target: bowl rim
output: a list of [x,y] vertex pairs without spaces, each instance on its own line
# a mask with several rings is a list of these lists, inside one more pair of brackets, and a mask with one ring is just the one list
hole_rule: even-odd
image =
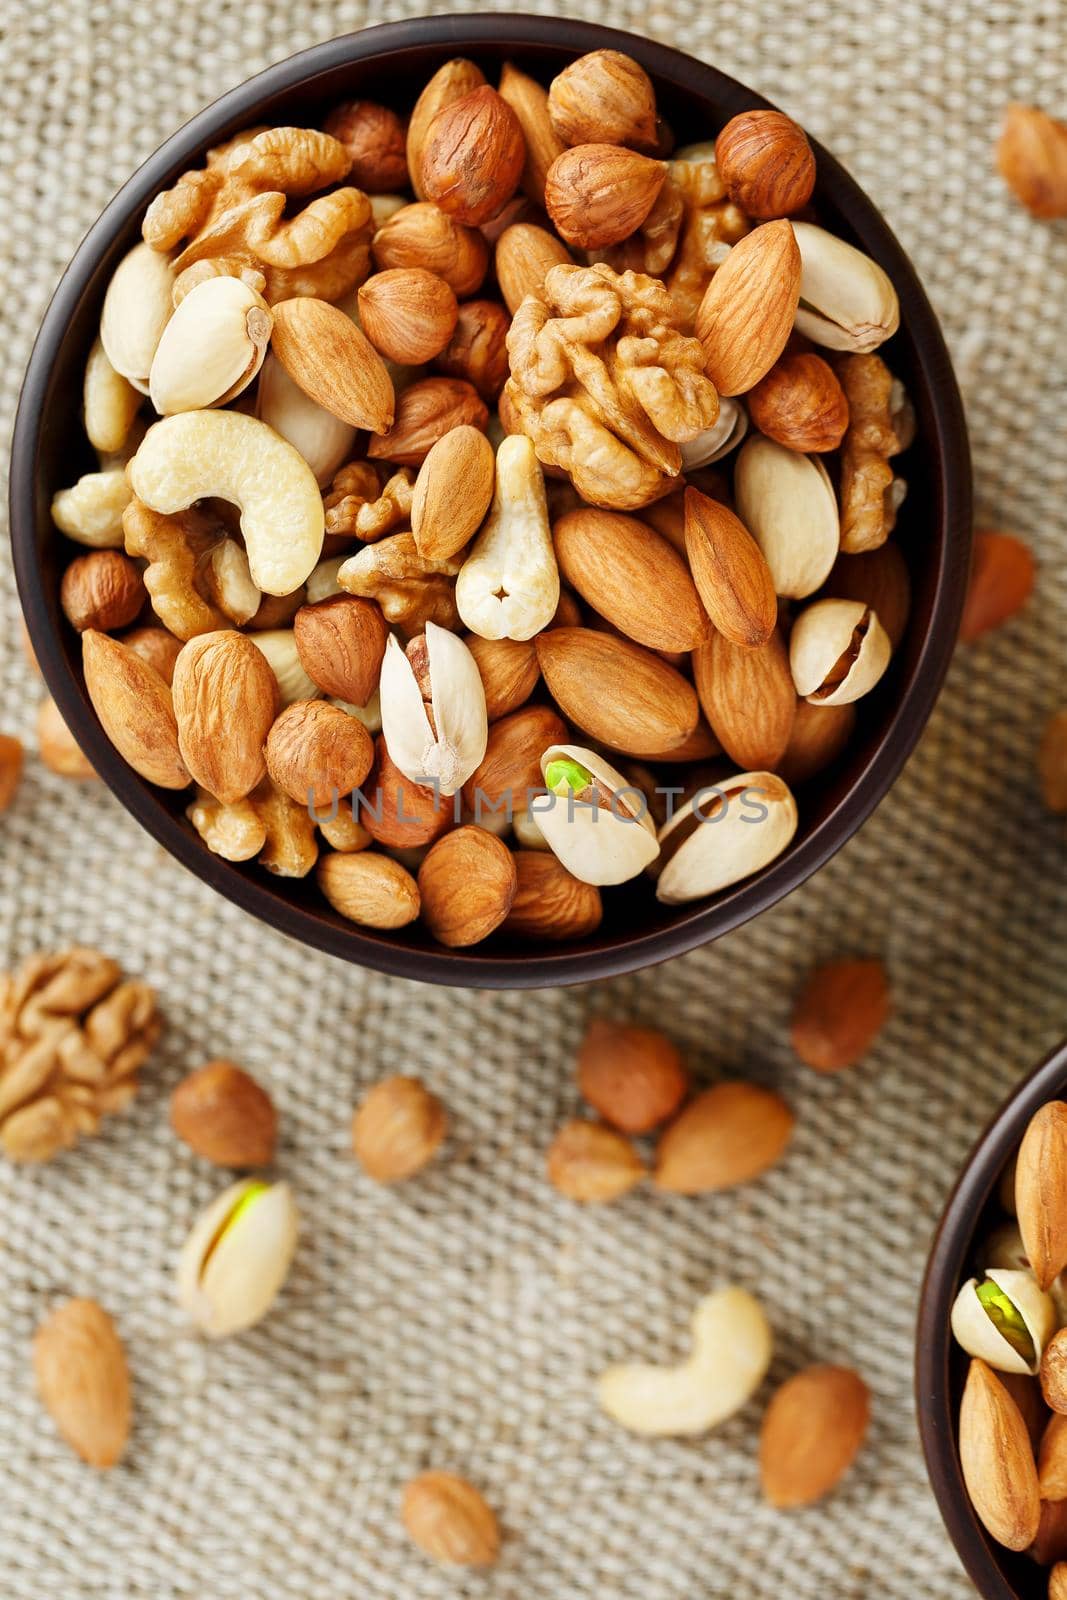
[[927,1471],[943,1520],[967,1572],[985,1600],[1020,1600],[1020,1591],[1004,1576],[994,1544],[980,1524],[964,1485],[957,1444],[957,1420],[951,1397],[950,1364],[954,1353],[949,1317],[977,1229],[977,1222],[1034,1113],[1049,1100],[1059,1097],[1067,1083],[1067,1043],[1064,1039],[1002,1102],[973,1146],[948,1197],[935,1230],[919,1298],[915,1369],[915,1392],[919,1430]]
[[778,903],[828,861],[868,818],[895,781],[924,729],[945,678],[957,639],[971,550],[971,472],[963,406],[938,322],[910,261],[874,204],[836,159],[811,139],[820,175],[828,175],[853,232],[889,269],[915,346],[917,367],[932,398],[931,455],[940,468],[935,521],[943,530],[928,628],[883,735],[847,790],[805,838],[764,870],[708,903],[697,902],[668,927],[617,938],[595,950],[538,947],[536,953],[427,950],[387,942],[352,923],[340,928],[267,883],[233,870],[190,833],[108,743],[69,664],[36,577],[35,506],[38,449],[49,378],[67,328],[103,255],[134,214],[228,128],[249,121],[261,100],[305,85],[341,65],[443,43],[458,48],[563,46],[577,53],[602,47],[629,51],[654,75],[710,102],[743,95],[747,106],[769,108],[772,103],[720,70],[679,50],[600,24],[521,13],[478,13],[405,19],[338,36],[274,64],[225,93],[180,127],[131,175],[90,228],[59,281],[41,324],[24,377],[12,440],[10,492],[11,536],[18,591],[43,677],[74,736],[120,802],[168,852],[216,891],[276,929],[312,947],[385,973],[464,987],[525,988],[584,982],[637,970],[708,943]]

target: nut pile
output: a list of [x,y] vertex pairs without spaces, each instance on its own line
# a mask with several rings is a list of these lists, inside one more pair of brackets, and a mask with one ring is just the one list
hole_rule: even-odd
[[82,547],[62,576],[61,607],[82,638],[86,685],[105,733],[142,778],[189,797],[185,815],[210,851],[291,878],[314,874],[329,905],[361,926],[397,930],[419,918],[442,945],[464,948],[490,936],[565,941],[593,933],[603,916],[602,890],[647,873],[667,905],[708,896],[762,869],[788,848],[799,821],[794,791],[841,754],[863,698],[883,675],[908,621],[909,572],[891,535],[906,487],[893,462],[912,440],[915,420],[900,384],[875,350],[898,328],[897,294],[880,266],[811,219],[815,159],[801,128],[779,112],[743,112],[705,142],[678,149],[640,64],[610,49],[575,59],[546,88],[509,64],[494,88],[471,61],[448,61],[425,86],[409,116],[365,100],[324,108],[321,128],[263,128],[234,137],[149,205],[140,242],[114,271],[85,375],[84,422],[100,466],[54,497],[55,527]]

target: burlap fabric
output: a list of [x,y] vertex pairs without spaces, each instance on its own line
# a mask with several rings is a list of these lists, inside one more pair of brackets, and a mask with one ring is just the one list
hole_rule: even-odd
[[[34,762],[0,833],[0,958],[75,941],[97,944],[158,984],[170,1026],[137,1106],[81,1152],[37,1172],[0,1167],[0,1568],[6,1600],[418,1600],[455,1595],[506,1600],[750,1600],[769,1595],[956,1600],[968,1591],[926,1486],[914,1425],[911,1379],[914,1304],[931,1226],[952,1177],[986,1113],[1065,1029],[1067,893],[1061,825],[1041,813],[1032,762],[1044,716],[1067,699],[1065,574],[1067,233],[1035,223],[1011,203],[991,167],[990,137],[1009,97],[1064,110],[1067,9],[973,0],[735,0],[602,4],[572,0],[557,9],[637,28],[710,59],[792,110],[854,170],[909,249],[945,324],[969,403],[980,515],[1028,535],[1042,563],[1039,593],[1023,618],[958,657],[937,714],[902,780],[860,837],[790,902],[707,951],[599,988],[538,996],[444,992],[366,974],[288,943],[213,896],[161,853],[107,794],[55,780]],[[420,13],[425,5],[213,0],[9,0],[0,89],[0,300],[3,455],[29,341],[62,266],[108,196],[168,132],[225,88],[292,51],[364,23]],[[558,1200],[543,1178],[543,1148],[575,1101],[570,1061],[591,1009],[667,1023],[705,1076],[734,1071],[782,1087],[800,1113],[795,1147],[779,1171],[740,1194],[695,1201],[640,1196],[588,1213]],[[730,1279],[763,1295],[777,1332],[776,1379],[814,1358],[856,1364],[875,1391],[871,1441],[846,1485],[825,1508],[787,1517],[761,1507],[756,1484],[757,1404],[706,1440],[642,1443],[598,1416],[590,1379],[608,1360],[680,1352],[694,1299]],[[183,1072],[214,1053],[235,1055],[272,1087],[285,1129],[279,1160],[302,1198],[304,1237],[288,1292],[265,1326],[222,1348],[201,1344],[172,1305],[173,1258],[196,1210],[220,1184],[166,1131],[165,1096]],[[58,1441],[31,1393],[29,1339],[45,1307],[62,1292],[96,1295],[118,1318],[136,1374],[136,1430],[127,1462],[107,1478],[84,1470]],[[883,950],[892,969],[897,1013],[870,1061],[839,1080],[819,1079],[791,1062],[786,1033],[791,996],[814,958]],[[386,1071],[416,1070],[450,1103],[456,1131],[447,1156],[420,1182],[394,1193],[363,1180],[348,1153],[348,1113],[363,1088]],[[457,1577],[433,1569],[407,1545],[396,1514],[402,1482],[428,1463],[459,1468],[484,1487],[507,1529],[504,1559],[489,1576]],[[31,740],[39,689],[17,648],[17,606],[6,556],[0,569],[0,725]]]

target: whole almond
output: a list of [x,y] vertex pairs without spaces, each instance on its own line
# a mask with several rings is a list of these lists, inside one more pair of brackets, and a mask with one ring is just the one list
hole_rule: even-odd
[[1020,1145],[1016,1158],[1015,1199],[1018,1222],[1026,1255],[1041,1288],[1047,1290],[1067,1264],[1067,1103],[1056,1100],[1043,1105],[1032,1117]]
[[666,1130],[657,1146],[654,1181],[661,1189],[684,1194],[713,1192],[751,1181],[773,1166],[782,1156],[792,1134],[795,1119],[789,1107],[776,1093],[743,1081],[725,1081],[701,1092]]
[[619,1023],[597,1017],[589,1022],[578,1054],[577,1075],[579,1093],[607,1123],[630,1136],[648,1133],[675,1114],[689,1090],[689,1076],[678,1048],[660,1031],[634,1024]]
[[[1067,1561],[1067,1501],[1041,1500],[1037,1535],[1026,1554],[1041,1568]],[[1053,1590],[1050,1579],[1049,1600],[1060,1600],[1059,1592]]]
[[869,1050],[889,1017],[891,1000],[888,975],[881,960],[844,959],[823,965],[811,973],[797,1000],[791,1023],[791,1044],[802,1061],[821,1073],[834,1073],[857,1064]]
[[504,816],[506,806],[515,812],[526,809],[530,795],[544,790],[540,762],[543,752],[551,745],[567,741],[567,729],[561,718],[550,707],[536,706],[523,708],[494,722],[490,728],[484,758],[463,787],[464,804],[476,820],[493,812]]
[[753,109],[733,117],[720,132],[715,144],[715,157],[719,172],[731,201],[749,216],[763,220],[786,217],[808,205],[815,183],[815,158],[804,132],[791,118],[776,110]]
[[181,754],[171,689],[157,671],[119,641],[92,629],[82,634],[83,667],[88,694],[105,733],[131,767],[148,781],[168,789],[183,789],[190,781],[190,773]]
[[480,232],[462,225],[429,202],[421,202],[401,208],[386,220],[374,237],[372,251],[377,269],[417,267],[432,271],[443,279],[460,300],[476,293],[486,274],[489,257],[488,243]]
[[148,625],[133,629],[123,635],[122,643],[155,668],[169,685],[172,684],[174,667],[183,643],[163,627]]
[[536,648],[532,641],[488,640],[476,635],[466,635],[464,639],[477,664],[485,693],[488,721],[492,723],[518,709],[529,699],[540,677]]
[[524,939],[556,941],[583,939],[596,931],[602,921],[602,903],[599,889],[574,878],[551,851],[537,849],[512,852],[517,875],[517,886],[511,908],[502,926],[504,932]]
[[440,110],[428,127],[422,146],[420,172],[423,195],[466,226],[479,226],[497,215],[517,188],[524,169],[526,153],[520,122],[510,105],[492,88],[485,84]]
[[466,1480],[454,1474],[438,1471],[426,1471],[407,1484],[403,1496],[402,1519],[410,1538],[426,1554],[439,1563],[466,1566],[486,1566],[494,1564],[499,1556],[500,1532],[496,1517],[482,1495]]
[[792,227],[788,222],[781,219],[756,228],[732,247],[724,263],[715,273],[703,297],[696,318],[696,334],[704,346],[707,373],[721,395],[733,396],[749,392],[779,359],[792,330],[799,301],[802,262]]
[[911,581],[906,559],[895,540],[887,540],[884,544],[868,552],[839,555],[822,591],[829,597],[861,600],[875,612],[895,652],[903,638],[911,609]]
[[849,406],[844,390],[829,364],[815,353],[798,352],[784,354],[763,378],[747,393],[746,400],[751,420],[760,431],[784,446],[802,453],[817,453],[835,450],[841,443],[849,423]]
[[629,1141],[613,1129],[581,1119],[574,1119],[564,1124],[557,1133],[547,1153],[546,1166],[549,1182],[565,1197],[583,1203],[608,1203],[628,1192],[647,1175],[644,1163]]
[[391,428],[374,436],[370,441],[367,452],[369,458],[386,460],[397,465],[420,466],[436,442],[458,426],[471,425],[484,433],[489,421],[487,407],[472,385],[464,380],[442,377],[431,377],[412,383],[399,397],[395,420]]
[[1038,768],[1043,801],[1048,810],[1056,814],[1067,814],[1067,709],[1053,715],[1047,722],[1042,736],[1038,757]]
[[1048,220],[1067,216],[1067,123],[1054,119],[1035,107],[1013,103],[1007,107],[996,151],[997,169],[1018,199],[1036,217]]
[[1067,1561],[1059,1560],[1049,1573],[1048,1588],[1048,1600],[1067,1600]]
[[298,609],[293,623],[296,648],[305,672],[323,692],[357,706],[366,705],[376,689],[389,630],[377,602],[359,597],[335,596]]
[[470,541],[484,519],[491,504],[495,481],[495,459],[491,445],[483,432],[467,423],[450,429],[432,445],[420,467],[414,488],[411,512],[411,529],[420,555],[429,560],[444,560],[456,555]]
[[605,510],[584,507],[565,513],[553,525],[553,540],[562,577],[602,616],[635,642],[657,650],[686,652],[694,649],[709,635],[709,624],[685,560],[661,534],[635,517]]
[[88,628],[109,632],[125,627],[135,619],[148,598],[140,571],[132,560],[119,551],[111,549],[98,549],[75,558],[65,570],[60,587],[60,604],[66,618],[79,633]]
[[764,1496],[774,1507],[785,1508],[809,1505],[832,1491],[850,1468],[866,1436],[870,1413],[870,1394],[867,1386],[855,1371],[834,1365],[814,1365],[788,1379],[773,1395],[764,1417],[760,1437],[760,1476]]
[[776,629],[761,647],[753,649],[737,645],[717,631],[692,656],[694,680],[702,708],[714,734],[724,750],[741,771],[777,770],[788,747],[796,716],[797,698],[784,641]]
[[38,753],[43,764],[51,771],[60,776],[79,780],[96,779],[98,775],[75,741],[52,698],[47,696],[39,705],[36,724]]
[[537,636],[536,645],[541,670],[550,692],[565,716],[597,740],[630,756],[654,756],[682,743],[695,729],[700,711],[693,685],[657,656],[634,643],[586,628],[553,628]]
[[443,65],[431,78],[421,92],[409,120],[407,138],[407,164],[413,189],[420,201],[426,198],[422,183],[422,154],[428,129],[441,110],[466,96],[486,82],[484,75],[475,64],[463,58],[454,58]]
[[308,295],[278,302],[272,308],[274,323],[270,347],[289,376],[310,399],[351,426],[383,434],[394,421],[395,403],[393,384],[381,357],[358,326],[337,307]]
[[654,150],[657,143],[657,114],[654,88],[648,75],[636,60],[618,50],[600,49],[576,58],[553,79],[548,96],[548,107],[553,129],[566,146],[594,142]]
[[88,1465],[103,1469],[113,1467],[123,1455],[129,1435],[131,1415],[131,1386],[125,1352],[112,1319],[96,1302],[86,1299],[70,1299],[56,1308],[38,1328],[33,1345],[33,1366],[39,1396],[63,1438]]
[[1041,1513],[1037,1469],[1027,1429],[1019,1409],[995,1374],[982,1360],[972,1359],[961,1403],[958,1445],[963,1476],[973,1507],[983,1525],[996,1541],[1010,1550],[1024,1551],[1037,1536]]
[[543,206],[547,173],[552,163],[566,147],[553,128],[548,107],[548,93],[539,83],[508,62],[502,68],[499,86],[499,94],[511,107],[517,117],[523,136],[526,154],[521,183],[526,194],[535,205]]
[[762,550],[737,516],[729,508],[690,487],[685,490],[685,541],[687,554],[698,594],[714,627],[729,641],[744,648],[757,649],[768,642],[776,626],[778,605],[773,576]]
[[1030,547],[1014,535],[997,531],[981,530],[975,533],[970,581],[960,628],[960,639],[969,642],[1002,625],[1018,612],[1030,597],[1035,581],[1035,561]]
[[[1067,1500],[1067,1416],[1058,1411],[1048,1421],[1043,1431],[1039,1445],[1038,1462],[1039,1491],[1043,1500]],[[1057,1383],[1055,1391],[1059,1396],[1063,1394]],[[1043,1376],[1042,1383],[1043,1391],[1045,1386]]]
[[296,701],[282,711],[269,731],[264,752],[268,771],[275,785],[297,803],[321,810],[350,794],[363,783],[374,761],[374,745],[368,730],[358,718],[325,700]]
[[1044,1402],[1038,1380],[1026,1374],[1000,1372],[998,1376],[1009,1394],[1018,1407],[1022,1416],[1036,1457],[1049,1417],[1048,1410]]
[[405,777],[391,760],[383,737],[379,735],[375,743],[374,764],[362,788],[365,799],[359,810],[359,820],[377,844],[396,849],[421,846],[439,838],[453,822],[453,802]]
[[793,789],[809,781],[833,763],[850,742],[856,723],[856,705],[820,706],[802,700],[797,703],[795,717],[786,750],[776,768],[779,775]]
[[414,878],[398,861],[374,851],[364,849],[352,854],[331,853],[320,860],[317,869],[317,881],[328,902],[339,914],[360,925],[388,930],[406,926],[418,917],[420,908],[418,888]]
[[12,803],[22,775],[24,755],[21,741],[13,736],[0,733],[0,813],[4,812]]
[[383,1185],[406,1181],[424,1168],[433,1158],[447,1135],[448,1121],[444,1105],[417,1078],[393,1075],[370,1088],[353,1117],[351,1133],[353,1152],[368,1176]]
[[485,939],[507,918],[517,889],[517,875],[512,854],[499,839],[479,827],[467,825],[451,831],[432,846],[417,871],[422,917],[435,939],[450,948],[468,947]]
[[361,328],[371,343],[387,359],[406,365],[420,365],[438,355],[450,342],[458,316],[458,305],[454,292],[444,279],[423,268],[394,268],[374,274],[359,289],[357,298]]
[[180,752],[195,781],[226,805],[244,797],[259,783],[265,771],[263,748],[278,710],[278,682],[264,655],[250,639],[232,630],[220,630],[195,637],[184,645],[176,661],[172,688]]
[[563,239],[575,248],[593,250],[616,244],[641,228],[658,197],[666,176],[665,164],[620,146],[604,143],[585,143],[566,151],[554,161],[546,177],[545,205],[551,219]]
[[343,145],[352,162],[347,182],[368,194],[392,194],[407,188],[409,180],[406,157],[406,129],[400,117],[391,109],[372,101],[356,100],[343,103],[331,112],[324,125],[324,131]]
[[446,375],[465,379],[473,384],[487,404],[496,404],[510,371],[506,341],[511,319],[504,307],[494,300],[483,299],[467,302],[461,306],[451,339],[435,360],[435,368]]
[[200,1156],[218,1166],[240,1168],[267,1166],[273,1159],[278,1121],[271,1097],[253,1077],[230,1060],[211,1061],[183,1079],[171,1095],[170,1118],[172,1130]]
[[518,222],[511,225],[500,235],[495,248],[495,267],[500,290],[509,311],[513,316],[526,295],[539,293],[547,273],[553,266],[572,263],[572,257],[564,244],[546,229],[531,223]]

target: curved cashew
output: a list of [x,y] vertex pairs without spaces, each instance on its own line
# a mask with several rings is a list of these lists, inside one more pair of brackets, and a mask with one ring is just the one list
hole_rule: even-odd
[[324,536],[324,506],[313,472],[297,451],[264,423],[238,412],[211,410],[179,413],[152,426],[127,469],[133,491],[148,507],[168,514],[184,509],[200,498],[218,497],[238,505],[253,583],[267,594],[288,595],[302,585],[318,561]]
[[773,1343],[771,1330],[760,1303],[747,1291],[734,1287],[710,1294],[699,1302],[692,1317],[692,1352],[688,1360],[673,1369],[637,1364],[610,1367],[598,1381],[598,1397],[605,1412],[629,1430],[649,1435],[668,1436],[702,1433],[717,1425],[742,1407],[759,1386],[770,1364]]
[[542,472],[532,442],[522,434],[505,438],[497,451],[494,499],[488,516],[456,581],[456,601],[462,620],[471,631],[487,639],[528,640],[549,624],[559,602],[559,577],[552,541]]
[[124,470],[120,467],[83,475],[73,486],[57,492],[52,501],[51,512],[54,523],[60,531],[76,541],[94,548],[122,548],[124,542],[123,513],[131,498],[131,491]]

